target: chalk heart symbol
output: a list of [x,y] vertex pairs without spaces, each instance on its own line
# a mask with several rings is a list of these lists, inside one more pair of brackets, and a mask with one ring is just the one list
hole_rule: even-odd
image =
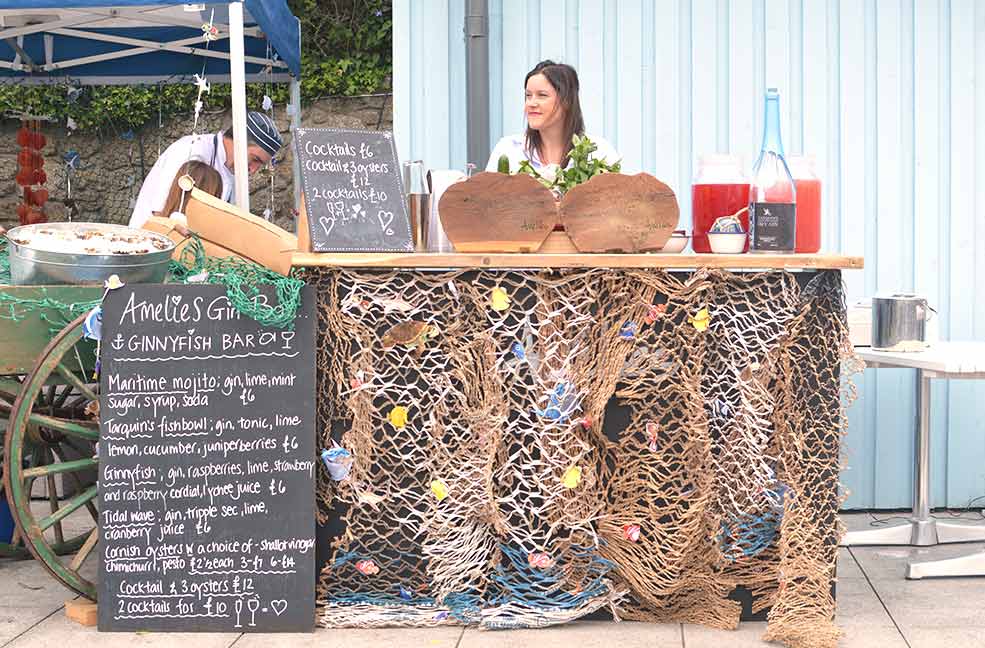
[[325,236],[329,236],[335,224],[335,217],[321,216],[319,222],[325,232]]
[[392,212],[380,210],[378,213],[378,218],[381,225],[381,229],[385,231],[389,234],[393,232],[388,229],[394,218],[394,214]]
[[287,607],[287,601],[282,599],[280,600],[272,600],[270,605],[275,614],[279,616],[285,611]]

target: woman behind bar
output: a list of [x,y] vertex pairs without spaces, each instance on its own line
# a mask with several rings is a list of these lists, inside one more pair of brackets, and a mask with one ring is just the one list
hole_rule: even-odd
[[[511,172],[516,172],[521,160],[528,160],[535,169],[539,170],[549,165],[557,165],[565,169],[571,162],[569,157],[572,147],[572,135],[584,135],[585,129],[579,99],[579,83],[577,73],[572,66],[547,60],[538,63],[525,77],[525,113],[528,125],[525,134],[503,137],[494,148],[486,167],[486,171],[497,171],[499,158],[505,154],[509,159]],[[591,157],[603,159],[611,165],[619,161],[619,156],[613,147],[604,139],[589,135],[590,140],[598,147]]]

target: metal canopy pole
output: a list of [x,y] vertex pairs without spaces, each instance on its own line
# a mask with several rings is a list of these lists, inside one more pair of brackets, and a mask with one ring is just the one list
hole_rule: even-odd
[[[290,126],[292,137],[296,137],[296,130],[301,127],[301,87],[299,78],[292,78],[290,84],[291,124]],[[301,184],[301,169],[299,157],[295,154],[292,155],[292,163],[294,198],[294,207],[299,208],[301,200],[302,187]]]
[[465,26],[467,77],[467,160],[482,170],[489,155],[489,63],[488,40],[488,7],[487,0],[465,0]]
[[237,207],[249,213],[249,176],[247,154],[247,141],[245,75],[244,26],[243,3],[237,0],[229,3],[230,62],[232,114],[235,185],[235,196]]

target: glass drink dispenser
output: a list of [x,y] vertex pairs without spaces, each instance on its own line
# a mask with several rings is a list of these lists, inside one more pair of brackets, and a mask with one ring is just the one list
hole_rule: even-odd
[[815,160],[813,156],[790,156],[789,161],[789,167],[796,186],[796,253],[817,253],[821,246],[821,198],[822,188],[821,181],[815,171]]
[[[734,214],[749,205],[749,178],[743,173],[741,156],[716,154],[700,156],[698,170],[692,185],[692,204],[693,230],[692,246],[695,253],[712,253],[707,235],[717,218]],[[744,212],[738,216],[745,231],[749,230],[748,212]],[[748,243],[743,251],[747,251]]]

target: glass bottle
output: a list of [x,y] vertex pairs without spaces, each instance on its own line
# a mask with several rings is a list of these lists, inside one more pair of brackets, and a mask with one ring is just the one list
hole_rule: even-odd
[[780,134],[779,98],[776,88],[769,88],[766,93],[765,104],[764,132],[760,154],[754,166],[750,188],[749,207],[750,228],[749,235],[751,252],[768,253],[794,253],[796,242],[796,187],[784,157]]
[[816,172],[815,160],[813,156],[791,156],[788,161],[790,170],[795,182],[796,194],[796,253],[817,253],[821,246],[821,204],[822,184]]
[[742,210],[739,218],[745,232],[749,230],[748,213],[742,209],[749,205],[749,179],[742,170],[742,159],[738,156],[715,154],[700,156],[698,170],[692,185],[692,248],[697,253],[710,253],[711,249],[707,235],[717,218],[734,214]]

